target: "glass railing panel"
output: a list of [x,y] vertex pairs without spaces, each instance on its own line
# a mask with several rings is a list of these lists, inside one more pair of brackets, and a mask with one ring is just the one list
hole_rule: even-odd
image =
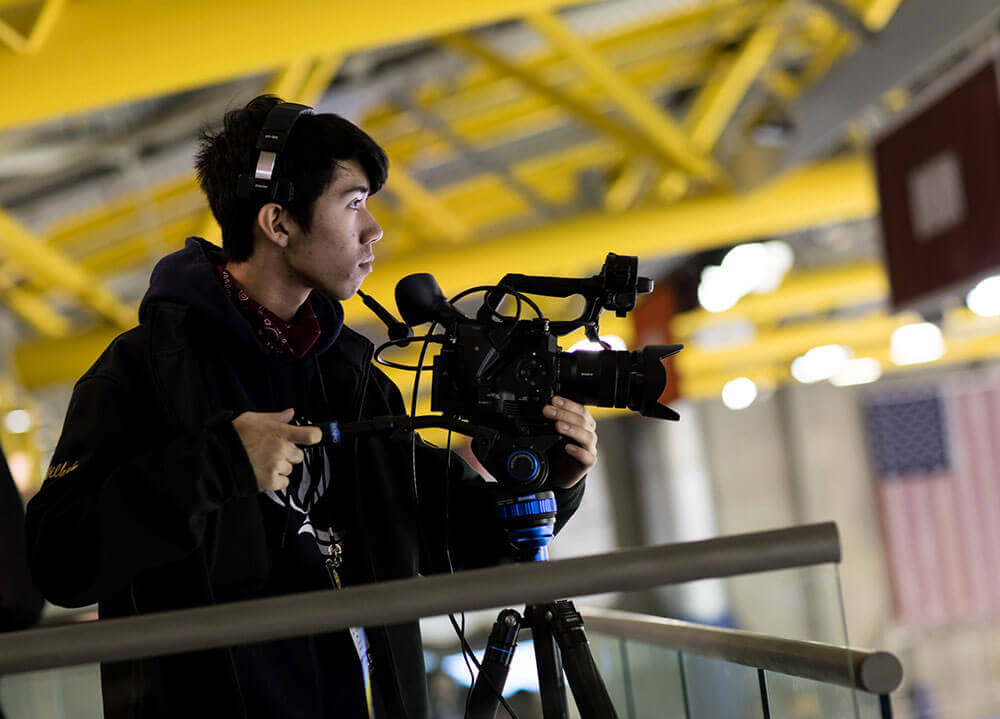
[[8,675],[0,677],[0,715],[10,719],[103,719],[99,664],[78,666]]
[[[844,620],[845,612],[838,568],[834,563],[738,576],[718,580],[724,583],[727,609],[724,619],[736,628],[789,639],[821,642],[843,646],[850,646]],[[711,618],[692,617],[692,621],[706,621],[714,624]]]
[[857,693],[847,687],[815,681],[773,672],[764,672],[768,699],[771,715],[775,719],[786,717],[798,719],[857,719],[858,715],[855,711],[855,702],[858,698]]
[[659,647],[633,642],[627,642],[627,657],[630,680],[630,702],[635,711],[634,716],[637,719],[644,717],[685,717],[685,692],[681,668],[681,653]]
[[684,690],[682,681],[679,653],[662,647],[614,638],[598,632],[588,632],[593,654],[612,700],[622,719],[635,719],[658,716],[673,717],[684,717]]
[[682,654],[681,658],[688,715],[688,719],[717,719],[722,716],[737,719],[764,719],[765,715],[762,704],[757,670],[746,666],[689,654]]

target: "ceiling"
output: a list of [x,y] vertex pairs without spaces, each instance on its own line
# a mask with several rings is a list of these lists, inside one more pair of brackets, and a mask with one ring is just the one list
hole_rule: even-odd
[[[886,359],[891,330],[913,319],[885,310],[887,284],[878,255],[877,198],[865,147],[876,131],[947,67],[985,42],[997,28],[997,9],[984,0],[615,0],[583,4],[544,0],[382,0],[372,5],[289,0],[281,4],[242,1],[0,0],[0,77],[6,90],[0,112],[0,303],[6,311],[0,329],[9,351],[0,403],[9,408],[33,393],[77,378],[115,334],[131,326],[153,262],[193,234],[219,239],[190,167],[196,136],[226,111],[265,91],[351,117],[385,147],[391,161],[389,183],[370,203],[385,232],[366,290],[388,303],[396,280],[410,272],[431,271],[447,293],[495,281],[505,272],[573,276],[592,275],[608,251],[639,256],[645,271],[658,276],[701,253],[752,240],[785,237],[794,248],[796,263],[777,291],[748,296],[727,312],[686,311],[672,322],[673,337],[689,346],[678,358],[687,395],[713,396],[727,379],[743,374],[772,385],[787,377],[789,360],[818,344],[850,344],[857,353]],[[992,328],[958,309],[948,316],[955,336],[946,359],[962,361],[1000,353]],[[727,345],[699,343],[706,329],[749,324],[752,330]],[[609,317],[604,329],[633,339],[628,322]],[[348,321],[370,323],[366,309],[351,300]]]

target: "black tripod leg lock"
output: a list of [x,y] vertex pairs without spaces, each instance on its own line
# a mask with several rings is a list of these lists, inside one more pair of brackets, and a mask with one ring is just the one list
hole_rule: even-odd
[[522,619],[521,615],[513,609],[506,609],[500,612],[489,636],[484,657],[470,697],[466,717],[470,719],[491,719],[495,717],[516,645]]

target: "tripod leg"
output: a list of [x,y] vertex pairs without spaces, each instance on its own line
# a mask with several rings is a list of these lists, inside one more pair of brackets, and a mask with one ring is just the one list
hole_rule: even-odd
[[584,630],[582,618],[571,601],[563,600],[547,606],[552,607],[551,625],[553,634],[558,643],[567,677],[578,709],[582,719],[617,719],[617,715],[592,655]]
[[554,605],[529,605],[526,609],[525,618],[531,628],[536,659],[536,664],[544,719],[568,719],[569,715],[563,671],[559,650],[551,628],[552,614],[551,610]]
[[508,674],[509,667],[515,649],[522,616],[512,609],[505,609],[500,612],[489,637],[485,654],[477,677],[472,689],[465,719],[494,719]]

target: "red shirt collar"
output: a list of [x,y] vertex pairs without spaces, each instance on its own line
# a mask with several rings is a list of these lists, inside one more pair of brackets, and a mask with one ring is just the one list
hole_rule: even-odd
[[290,322],[287,322],[251,298],[244,289],[224,266],[216,266],[217,273],[227,294],[241,312],[248,320],[255,333],[265,346],[278,353],[289,353],[298,360],[306,355],[322,334],[322,329],[310,299],[307,298]]

